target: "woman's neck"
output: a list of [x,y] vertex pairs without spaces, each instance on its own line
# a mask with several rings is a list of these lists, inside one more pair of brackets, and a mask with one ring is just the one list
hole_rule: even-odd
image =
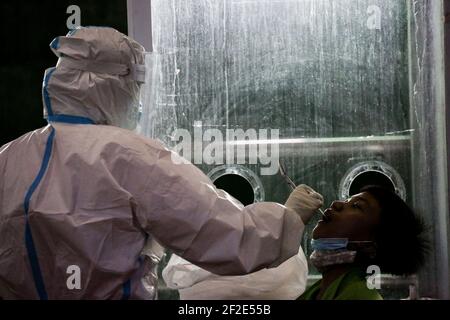
[[344,264],[340,265],[336,265],[329,268],[325,271],[322,274],[322,280],[320,286],[320,290],[316,298],[321,300],[322,295],[331,284],[342,275],[348,271],[352,266],[352,264]]

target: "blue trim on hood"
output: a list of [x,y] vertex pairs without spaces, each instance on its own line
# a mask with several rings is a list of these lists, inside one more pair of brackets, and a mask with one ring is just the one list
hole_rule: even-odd
[[51,127],[51,132],[47,140],[43,160],[38,174],[32,183],[26,194],[24,201],[24,208],[26,221],[25,234],[25,242],[29,260],[31,265],[32,273],[35,287],[41,300],[48,300],[48,296],[42,274],[33,237],[29,219],[29,204],[32,196],[42,179],[48,167],[52,151],[55,133],[55,129]]
[[52,115],[54,116],[50,116],[47,118],[48,122],[68,123],[69,124],[94,124],[96,123],[92,120],[86,117],[67,115]]
[[123,284],[123,294],[121,300],[129,300],[131,292],[131,279],[127,281]]
[[59,43],[60,39],[61,38],[57,37],[50,43],[50,47],[55,50],[57,50],[59,47]]
[[53,116],[53,109],[52,111],[50,96],[48,91],[48,87],[49,81],[56,68],[51,68],[47,73],[44,79],[43,90],[43,92],[44,104],[47,110],[48,116]]

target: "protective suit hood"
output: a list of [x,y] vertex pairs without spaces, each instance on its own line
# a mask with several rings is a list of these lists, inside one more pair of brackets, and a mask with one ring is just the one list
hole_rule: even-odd
[[144,81],[145,75],[144,61],[145,57],[145,50],[140,44],[114,29],[105,27],[81,27],[68,33],[68,35],[54,39],[50,45],[52,50],[59,58],[56,67],[46,70],[43,85],[44,117],[50,122],[57,122],[62,119],[66,122],[73,120],[77,123],[91,123],[117,126],[133,130],[136,125],[139,111],[140,82]]

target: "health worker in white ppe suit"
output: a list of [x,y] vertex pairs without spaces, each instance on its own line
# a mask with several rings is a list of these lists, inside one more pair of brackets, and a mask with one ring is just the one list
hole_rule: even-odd
[[301,218],[310,216],[323,202],[322,197],[307,186],[298,187],[292,194],[290,207],[275,203],[257,203],[246,207],[223,191],[215,188],[211,181],[195,166],[187,162],[158,142],[133,133],[138,117],[140,83],[144,78],[144,47],[114,29],[93,27],[77,29],[51,42],[51,48],[59,58],[56,67],[46,71],[43,86],[44,115],[49,124],[45,127],[29,133],[1,147],[0,152],[0,299],[153,299],[156,294],[155,265],[158,261],[158,254],[153,254],[158,243],[205,270],[221,275],[242,275],[267,267],[275,267],[296,254],[304,224]]

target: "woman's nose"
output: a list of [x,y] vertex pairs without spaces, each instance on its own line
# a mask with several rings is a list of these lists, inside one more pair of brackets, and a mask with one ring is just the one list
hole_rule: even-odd
[[344,206],[344,202],[340,201],[333,201],[331,207],[333,210],[338,211],[342,210]]

